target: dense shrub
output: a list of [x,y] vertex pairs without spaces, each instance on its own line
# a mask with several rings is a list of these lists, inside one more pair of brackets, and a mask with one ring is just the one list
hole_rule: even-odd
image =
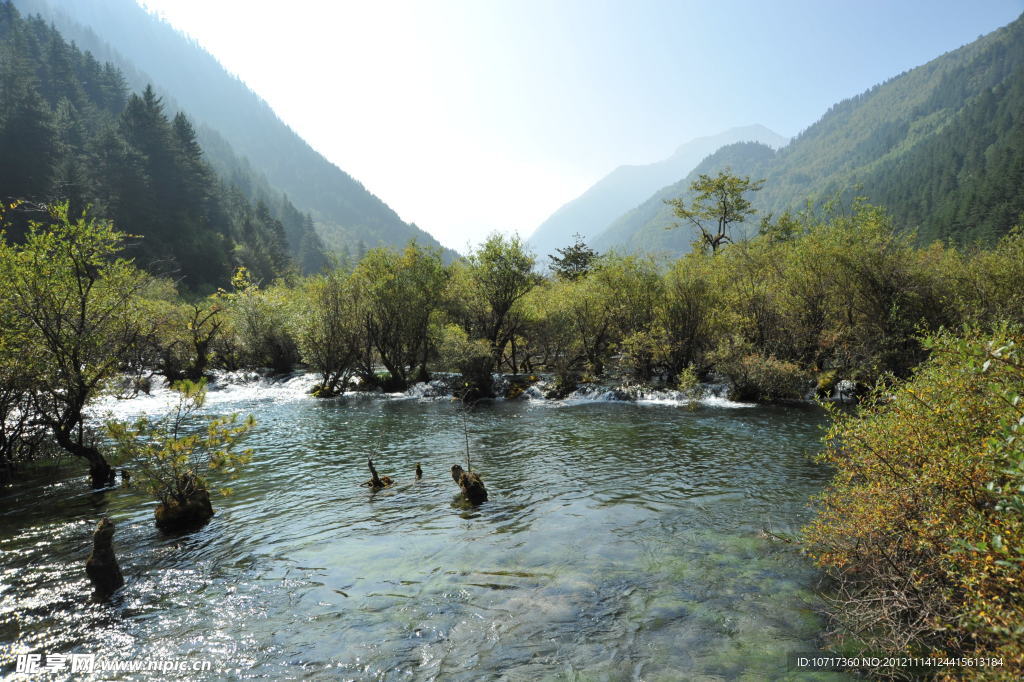
[[748,344],[729,339],[708,357],[717,371],[729,381],[729,399],[740,401],[753,401],[776,402],[803,399],[812,385],[809,375],[795,363],[758,353]]
[[838,640],[862,650],[892,654],[1002,657],[1004,665],[983,675],[1016,680],[1024,673],[1024,594],[1021,590],[1024,561],[1024,452],[1020,438],[1024,419],[1024,333],[1003,329],[988,338],[938,336],[925,343],[933,355],[906,383],[875,393],[855,415],[836,411],[823,459],[838,469],[833,482],[820,499],[818,517],[804,530],[808,551],[835,580],[832,612]]

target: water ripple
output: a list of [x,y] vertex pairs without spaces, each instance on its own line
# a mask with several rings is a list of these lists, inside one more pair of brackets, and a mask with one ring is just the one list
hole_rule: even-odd
[[[354,395],[322,402],[306,397],[308,378],[219,377],[205,413],[253,412],[259,423],[248,441],[256,456],[230,497],[213,500],[218,513],[202,530],[186,535],[163,534],[153,526],[153,503],[131,488],[89,493],[76,463],[6,493],[0,511],[0,667],[18,653],[94,652],[103,656],[214,659],[218,678],[481,679],[531,680],[547,677],[619,679],[771,677],[785,672],[786,652],[813,650],[821,624],[812,599],[815,572],[789,549],[767,544],[756,532],[764,525],[791,532],[807,518],[806,499],[823,485],[829,473],[811,461],[823,419],[818,412],[717,404],[712,400],[691,409],[666,397],[647,396],[642,404],[583,399],[558,404],[535,400],[497,401],[466,414],[473,467],[483,475],[492,499],[476,510],[461,505],[448,468],[466,458],[462,416],[451,401]],[[91,604],[82,564],[90,549],[92,527],[105,514],[117,523],[115,543],[128,583],[108,605]],[[159,410],[171,396],[159,386],[153,396],[100,406],[121,417]],[[368,478],[367,456],[398,485],[375,493],[358,485]],[[412,478],[417,461],[426,473],[422,482]]]

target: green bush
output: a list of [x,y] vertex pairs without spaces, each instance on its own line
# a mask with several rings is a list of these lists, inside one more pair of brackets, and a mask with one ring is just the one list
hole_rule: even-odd
[[1019,680],[1024,673],[1024,491],[1024,446],[1020,437],[1024,422],[1024,333],[1003,329],[987,339],[972,331],[962,339],[943,334],[924,342],[933,355],[907,382],[875,393],[855,415],[834,410],[835,424],[827,435],[823,460],[838,468],[836,477],[820,499],[817,517],[804,530],[807,550],[835,581],[831,601],[838,639],[850,648],[887,654],[1002,657],[1001,669],[957,669],[968,676]]
[[[230,477],[236,475],[251,459],[252,451],[238,449],[241,439],[256,425],[252,415],[240,420],[237,414],[209,419],[205,429],[191,430],[186,427],[204,403],[206,394],[205,381],[193,382],[185,380],[173,386],[179,397],[175,406],[165,417],[157,419],[144,415],[131,424],[118,421],[108,421],[107,431],[122,458],[132,461],[135,472],[134,482],[165,505],[184,504],[198,491],[208,491],[210,473],[218,472]],[[231,489],[223,488],[221,493],[229,494]]]
[[809,375],[796,364],[752,351],[748,343],[728,341],[711,354],[708,358],[718,372],[726,377],[730,385],[729,396],[731,400],[773,402],[799,400],[804,398],[811,383]]

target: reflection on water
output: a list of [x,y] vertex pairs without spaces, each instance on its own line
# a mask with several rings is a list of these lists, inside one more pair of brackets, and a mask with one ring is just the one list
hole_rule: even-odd
[[[478,680],[601,679],[807,679],[787,670],[786,653],[813,651],[822,626],[812,594],[816,574],[790,547],[768,543],[757,535],[762,526],[793,533],[807,516],[807,497],[821,488],[829,473],[811,462],[823,416],[812,410],[704,406],[695,410],[660,404],[501,402],[479,408],[469,416],[474,467],[483,474],[492,500],[476,510],[460,506],[448,469],[463,456],[462,421],[449,401],[346,398],[324,402],[302,397],[301,379],[295,385],[213,391],[207,411],[252,411],[260,423],[248,442],[257,452],[249,472],[232,483],[234,495],[214,502],[218,513],[206,527],[190,535],[165,535],[152,526],[153,503],[129,489],[92,494],[79,477],[27,485],[5,495],[0,513],[0,672],[11,673],[10,655],[22,652],[213,660],[216,677]],[[128,584],[109,605],[88,604],[89,586],[82,565],[91,547],[91,528],[102,514],[117,522],[115,545]],[[366,456],[400,484],[374,494],[363,488]],[[120,404],[119,412],[153,410],[161,397]],[[424,480],[412,477],[416,461],[424,466]]]

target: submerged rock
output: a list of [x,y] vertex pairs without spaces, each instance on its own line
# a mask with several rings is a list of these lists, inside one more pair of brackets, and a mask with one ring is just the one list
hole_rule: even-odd
[[466,472],[457,464],[452,466],[451,471],[453,479],[460,487],[465,498],[473,505],[478,505],[488,500],[488,496],[487,491],[479,475],[473,472]]
[[114,532],[114,524],[105,516],[98,524],[93,536],[94,547],[85,564],[86,572],[94,588],[93,597],[98,600],[106,600],[119,588],[124,585],[124,578],[112,548],[112,540]]
[[159,504],[155,511],[156,525],[165,530],[185,530],[199,527],[211,518],[214,514],[208,491],[203,488],[198,488],[183,502],[173,498],[168,502]]

